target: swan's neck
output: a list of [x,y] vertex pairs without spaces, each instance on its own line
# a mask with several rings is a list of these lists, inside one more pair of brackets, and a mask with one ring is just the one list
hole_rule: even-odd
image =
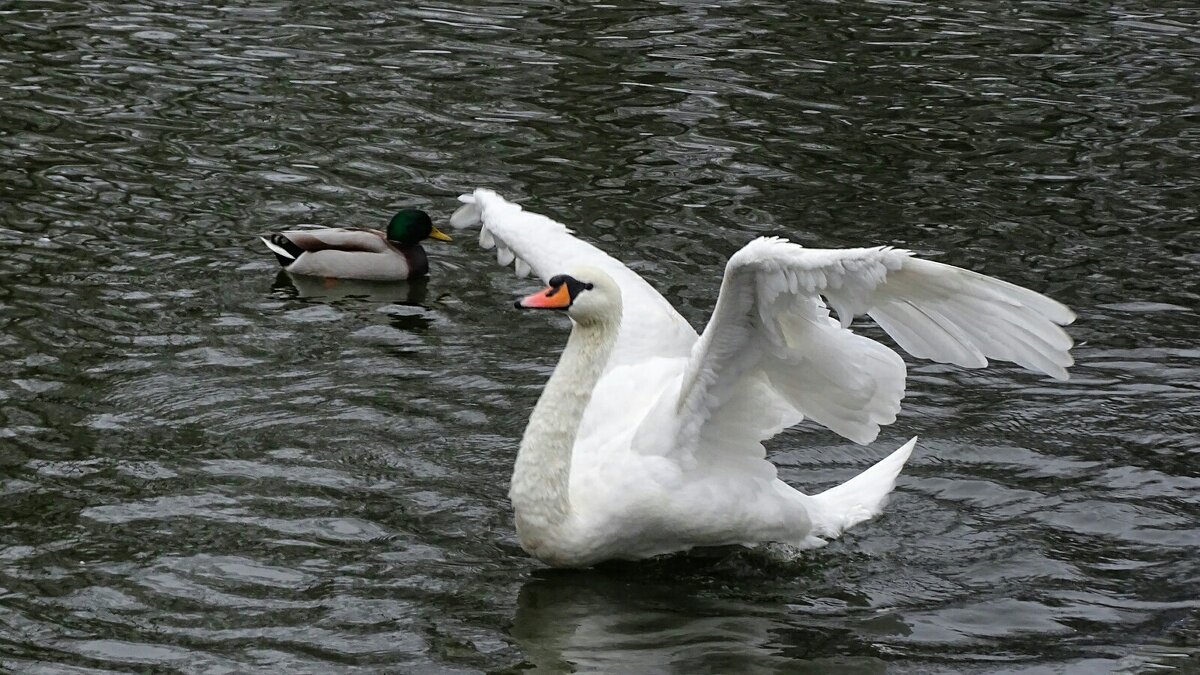
[[607,363],[619,328],[619,320],[576,323],[564,350],[532,413],[517,455],[510,493],[515,512],[518,534],[526,548],[532,550],[552,543],[544,541],[570,514],[569,483],[572,453],[581,419]]

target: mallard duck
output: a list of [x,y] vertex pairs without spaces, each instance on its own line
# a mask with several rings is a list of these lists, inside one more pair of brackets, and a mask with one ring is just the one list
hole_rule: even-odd
[[517,302],[519,309],[564,311],[574,324],[565,348],[532,413],[517,452],[510,491],[519,541],[529,553],[554,566],[582,567],[609,559],[637,559],[704,546],[777,542],[803,548],[818,546],[852,526],[878,514],[915,445],[916,437],[849,481],[810,496],[778,479],[761,443],[806,417],[859,444],[871,443],[884,425],[894,422],[905,392],[906,365],[892,349],[849,330],[853,317],[868,314],[911,355],[970,368],[985,367],[989,358],[1009,361],[1058,379],[1066,379],[1072,340],[1060,327],[1076,318],[1067,307],[1034,291],[889,247],[817,250],[776,238],[756,238],[729,259],[711,320],[700,336],[646,280],[598,248],[573,237],[562,223],[523,210],[488,189],[459,197],[465,203],[450,220],[457,227],[481,225],[480,244],[497,247],[500,263],[516,262],[518,274],[532,271],[549,285]]
[[329,228],[280,232],[261,238],[286,271],[296,274],[322,277],[384,281],[403,280],[427,274],[429,270],[427,256],[420,242],[425,239],[451,241],[451,237],[438,230],[425,211],[407,208],[394,214],[385,231],[363,228]]

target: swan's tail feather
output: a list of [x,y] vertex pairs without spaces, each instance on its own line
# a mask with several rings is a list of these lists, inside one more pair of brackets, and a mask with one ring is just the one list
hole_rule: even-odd
[[815,504],[810,515],[812,522],[812,532],[805,545],[819,545],[824,542],[810,541],[817,537],[835,537],[845,530],[880,513],[894,487],[896,478],[908,459],[918,438],[914,437],[897,450],[848,481],[811,497]]

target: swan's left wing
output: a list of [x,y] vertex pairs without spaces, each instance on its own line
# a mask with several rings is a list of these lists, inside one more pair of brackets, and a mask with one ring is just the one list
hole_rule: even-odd
[[[681,420],[677,448],[693,448],[753,433],[764,439],[780,430],[779,416],[773,412],[756,421],[756,410],[776,411],[782,402],[795,412],[786,422],[796,423],[803,415],[860,444],[875,439],[881,426],[893,422],[904,394],[906,368],[899,356],[886,346],[848,330],[854,315],[868,314],[913,356],[974,368],[986,366],[989,358],[1010,361],[1060,379],[1066,379],[1072,341],[1059,326],[1070,323],[1075,315],[1065,306],[1038,293],[963,269],[913,257],[909,252],[885,247],[836,250],[807,249],[779,238],[759,238],[730,258],[713,316],[690,355],[677,404]],[[829,307],[836,309],[840,322],[830,316]]]
[[545,216],[527,211],[490,190],[481,188],[458,198],[464,204],[451,217],[451,226],[458,228],[480,225],[480,246],[496,249],[498,262],[502,265],[514,264],[517,275],[523,277],[532,272],[544,281],[582,265],[600,268],[610,275],[620,287],[624,309],[621,329],[609,368],[651,357],[687,357],[697,337],[695,331],[661,295],[640,276],[595,246],[575,237],[566,226]]

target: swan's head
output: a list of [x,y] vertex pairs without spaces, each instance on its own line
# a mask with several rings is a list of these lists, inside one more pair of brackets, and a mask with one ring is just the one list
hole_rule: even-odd
[[620,289],[610,276],[601,270],[593,267],[579,267],[566,274],[559,274],[549,279],[549,286],[516,302],[516,307],[520,309],[547,309],[565,311],[578,323],[619,320],[622,311]]

